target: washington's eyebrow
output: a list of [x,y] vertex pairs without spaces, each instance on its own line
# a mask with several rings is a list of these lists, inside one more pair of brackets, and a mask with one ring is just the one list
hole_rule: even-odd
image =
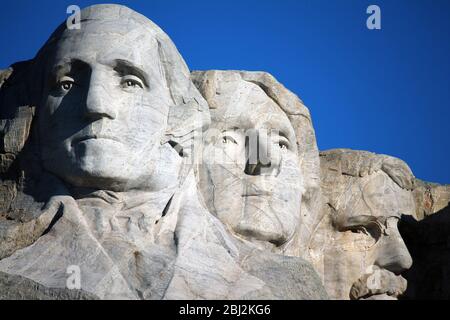
[[52,71],[52,74],[56,76],[60,76],[64,74],[69,74],[83,69],[87,69],[89,68],[89,64],[84,61],[77,59],[73,59],[67,60],[60,63],[55,66]]
[[126,60],[121,59],[117,59],[113,61],[113,69],[117,72],[122,76],[131,75],[135,76],[141,79],[146,87],[149,87],[149,80],[148,82],[149,77],[147,73],[143,70],[135,65],[131,62]]

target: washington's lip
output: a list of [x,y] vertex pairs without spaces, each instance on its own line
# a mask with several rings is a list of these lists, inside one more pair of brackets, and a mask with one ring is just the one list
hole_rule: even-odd
[[79,137],[75,138],[72,143],[72,144],[76,144],[83,141],[90,140],[92,139],[97,140],[101,139],[114,141],[117,142],[121,142],[116,137],[108,135],[98,134],[88,134],[90,135],[86,135]]

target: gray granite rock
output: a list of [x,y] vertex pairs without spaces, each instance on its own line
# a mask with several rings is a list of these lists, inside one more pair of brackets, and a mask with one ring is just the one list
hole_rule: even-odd
[[27,278],[19,276],[16,276],[0,272],[0,300],[96,300],[98,298],[91,294],[81,291],[82,290],[58,289],[48,288]]
[[[0,89],[1,163],[0,271],[2,275],[1,295],[6,298],[38,299],[42,298],[159,299],[322,299],[327,297],[319,278],[308,262],[299,257],[289,257],[263,250],[252,242],[233,236],[219,219],[209,211],[199,195],[193,160],[199,151],[195,148],[194,137],[209,125],[209,106],[192,82],[188,68],[168,36],[148,19],[125,7],[116,5],[96,5],[81,11],[81,30],[66,30],[65,22],[56,30],[34,59],[14,65],[6,83]],[[68,272],[77,269],[77,291],[69,291],[68,281],[73,275]],[[269,78],[263,81],[269,90],[281,90],[276,83]],[[318,161],[317,151],[313,137],[311,147]],[[293,113],[302,120],[306,115]],[[291,106],[287,95],[286,106]]]
[[9,69],[0,71],[0,299],[328,299],[349,299],[372,300],[406,298],[449,298],[449,187],[417,180],[405,162],[390,156],[346,149],[331,150],[319,153],[309,110],[298,97],[266,72],[230,71],[211,70],[190,72],[172,41],[159,27],[142,15],[120,5],[95,5],[81,11],[81,30],[67,30],[65,22],[53,33],[34,59],[13,64]]
[[379,155],[369,152],[344,149],[337,149],[320,153],[321,165],[322,190],[326,201],[324,205],[325,216],[315,234],[315,239],[310,249],[314,264],[321,275],[328,293],[332,299],[368,299],[398,298],[406,291],[406,280],[400,275],[412,266],[412,259],[397,227],[399,220],[406,216],[414,216],[416,208],[412,192],[414,177],[408,166],[399,159],[384,155]]

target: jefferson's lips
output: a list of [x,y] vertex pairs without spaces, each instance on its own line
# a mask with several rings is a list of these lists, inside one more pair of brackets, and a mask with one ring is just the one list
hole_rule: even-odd
[[116,137],[107,135],[100,135],[94,134],[96,135],[87,135],[80,137],[77,138],[73,140],[72,144],[76,144],[83,141],[90,140],[92,139],[97,140],[101,139],[114,141],[116,142],[120,142]]
[[262,190],[250,190],[252,191],[245,192],[240,195],[243,197],[263,197],[272,196],[273,194],[273,192]]

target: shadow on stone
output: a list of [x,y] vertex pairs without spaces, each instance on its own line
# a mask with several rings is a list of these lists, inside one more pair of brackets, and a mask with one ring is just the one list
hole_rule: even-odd
[[420,221],[417,221],[410,216],[404,216],[399,225],[399,229],[411,255],[414,262],[411,268],[402,275],[408,280],[408,287],[402,299],[406,300],[417,299],[450,299],[450,203],[445,208],[427,217]]

